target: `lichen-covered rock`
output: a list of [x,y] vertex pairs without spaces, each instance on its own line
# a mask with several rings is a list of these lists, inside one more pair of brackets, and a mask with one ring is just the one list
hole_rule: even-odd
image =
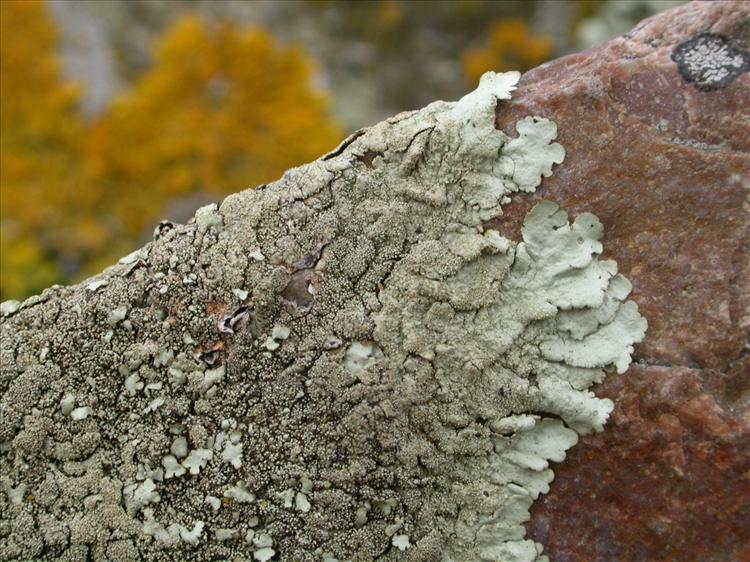
[[554,478],[549,462],[560,462],[580,435],[601,429],[614,405],[588,391],[608,371],[624,372],[647,324],[628,297],[631,287],[612,260],[601,260],[603,226],[593,214],[581,213],[572,223],[554,201],[542,202],[527,214],[518,242],[484,226],[517,191],[533,191],[565,157],[554,122],[531,115],[518,120],[516,138],[495,129],[495,115],[509,99],[520,75],[489,73],[476,91],[456,103],[436,102],[421,111],[402,114],[347,139],[336,151],[309,165],[291,170],[279,181],[200,209],[188,225],[159,224],[152,242],[93,279],[73,288],[54,287],[22,304],[3,305],[0,441],[0,557],[6,559],[341,561],[394,560],[462,562],[544,560],[541,545],[524,537],[529,507]]
[[525,74],[514,97],[498,115],[498,127],[511,133],[519,120],[532,113],[556,121],[566,153],[565,163],[531,195],[519,194],[503,210],[503,216],[489,224],[509,238],[518,236],[526,213],[540,200],[551,199],[570,210],[595,213],[604,225],[604,249],[634,285],[633,297],[649,324],[648,336],[636,349],[636,365],[626,377],[610,377],[595,392],[615,401],[612,421],[602,434],[586,436],[557,470],[552,492],[535,504],[527,527],[553,560],[561,562],[599,561],[706,560],[725,562],[750,559],[750,354],[750,110],[750,76],[747,72],[750,48],[750,4],[746,2],[693,2],[658,15],[599,48],[552,62]]

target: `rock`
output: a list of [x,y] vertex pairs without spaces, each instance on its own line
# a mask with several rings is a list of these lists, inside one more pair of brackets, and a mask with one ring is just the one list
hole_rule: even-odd
[[[573,219],[553,201],[540,202],[526,216],[519,241],[482,228],[519,190],[533,191],[563,163],[555,122],[528,114],[514,124],[521,137],[513,139],[495,128],[497,104],[510,99],[521,74],[488,72],[476,90],[455,102],[438,102],[358,132],[320,160],[290,171],[279,181],[227,197],[218,205],[203,206],[189,223],[156,230],[154,241],[82,285],[52,288],[20,304],[4,307],[0,334],[0,560],[57,560],[129,549],[128,558],[152,562],[248,558],[250,541],[258,561],[368,560],[545,562],[542,545],[523,538],[530,507],[554,477],[548,462],[559,462],[582,435],[601,430],[613,404],[587,391],[610,371],[625,372],[648,326],[629,297],[632,288],[613,260],[601,260],[603,227],[594,214],[583,212]],[[70,529],[70,539],[45,547],[60,525]]]
[[[48,560],[70,557],[139,557],[145,561],[227,559],[252,553],[255,559],[295,562],[316,553],[340,559],[526,561],[561,561],[741,560],[750,557],[747,526],[750,485],[748,226],[747,190],[750,185],[748,63],[750,5],[701,2],[667,12],[601,48],[545,65],[528,75],[512,100],[518,73],[486,74],[477,90],[454,103],[438,102],[356,133],[320,160],[289,172],[280,180],[200,209],[190,223],[157,230],[154,241],[90,281],[3,306],[0,321],[0,559]],[[624,371],[647,326],[627,297],[631,286],[610,261],[597,261],[602,248],[633,283],[633,295],[651,326],[628,375],[604,377],[604,369]],[[550,494],[528,509],[552,479],[551,460],[559,474]],[[588,393],[591,382],[603,380],[598,399]],[[609,427],[596,436],[612,407],[616,404]],[[577,215],[572,225],[559,203]]]
[[750,560],[750,354],[750,214],[747,207],[750,184],[750,78],[748,71],[750,39],[750,4],[743,2],[695,2],[662,13],[641,23],[631,32],[590,51],[556,60],[525,74],[509,107],[498,113],[497,127],[509,134],[518,118],[530,114],[551,118],[558,124],[560,142],[567,150],[565,164],[534,193],[517,195],[490,224],[510,238],[516,238],[524,215],[537,201],[550,198],[575,214],[586,211],[596,214],[605,226],[604,248],[634,285],[633,297],[650,326],[646,339],[635,349],[638,364],[624,376],[610,376],[595,392],[616,402],[611,421],[603,433],[584,437],[556,470],[550,493],[535,503],[527,528],[531,538],[543,544],[552,561]]

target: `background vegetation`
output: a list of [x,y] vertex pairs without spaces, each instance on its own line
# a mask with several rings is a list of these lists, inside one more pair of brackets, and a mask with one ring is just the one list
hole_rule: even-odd
[[160,218],[185,221],[197,207],[232,192],[274,180],[288,168],[309,161],[335,146],[345,133],[399,111],[419,107],[437,98],[455,99],[471,88],[485,70],[527,69],[572,50],[591,45],[629,27],[635,21],[674,2],[639,0],[621,2],[556,0],[428,2],[406,1],[358,2],[110,1],[106,2],[3,0],[0,8],[0,299],[23,298],[55,283],[71,283],[99,270],[145,241]]

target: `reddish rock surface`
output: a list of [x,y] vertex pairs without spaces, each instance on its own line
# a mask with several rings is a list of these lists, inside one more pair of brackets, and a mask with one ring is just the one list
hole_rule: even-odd
[[696,2],[659,14],[599,48],[551,62],[525,74],[514,100],[498,112],[498,127],[513,135],[512,124],[528,113],[552,118],[559,126],[559,139],[568,152],[564,164],[532,195],[515,197],[503,216],[490,223],[508,236],[518,238],[522,217],[539,199],[552,199],[574,214],[593,211],[605,225],[604,250],[634,284],[633,296],[650,325],[645,341],[637,348],[636,363],[625,376],[610,376],[596,391],[617,404],[605,432],[584,438],[557,468],[551,492],[535,504],[528,527],[529,535],[543,544],[552,561],[750,561],[750,201],[750,54],[750,2]]

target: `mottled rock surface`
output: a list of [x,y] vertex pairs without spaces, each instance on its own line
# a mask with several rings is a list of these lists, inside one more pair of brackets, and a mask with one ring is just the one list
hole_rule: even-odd
[[525,74],[510,109],[498,114],[498,128],[508,132],[520,116],[531,113],[556,120],[567,153],[565,165],[533,194],[519,195],[492,224],[508,237],[516,236],[526,211],[540,199],[551,199],[574,212],[593,211],[605,226],[604,247],[634,285],[633,297],[649,324],[649,334],[636,350],[637,363],[624,377],[610,376],[595,392],[615,401],[615,409],[604,433],[586,436],[557,468],[551,492],[535,504],[527,528],[553,561],[723,561],[750,560],[750,359],[748,352],[750,320],[750,247],[748,197],[750,186],[750,75],[746,72],[750,45],[750,2],[695,2],[658,15],[599,48],[552,62]]

